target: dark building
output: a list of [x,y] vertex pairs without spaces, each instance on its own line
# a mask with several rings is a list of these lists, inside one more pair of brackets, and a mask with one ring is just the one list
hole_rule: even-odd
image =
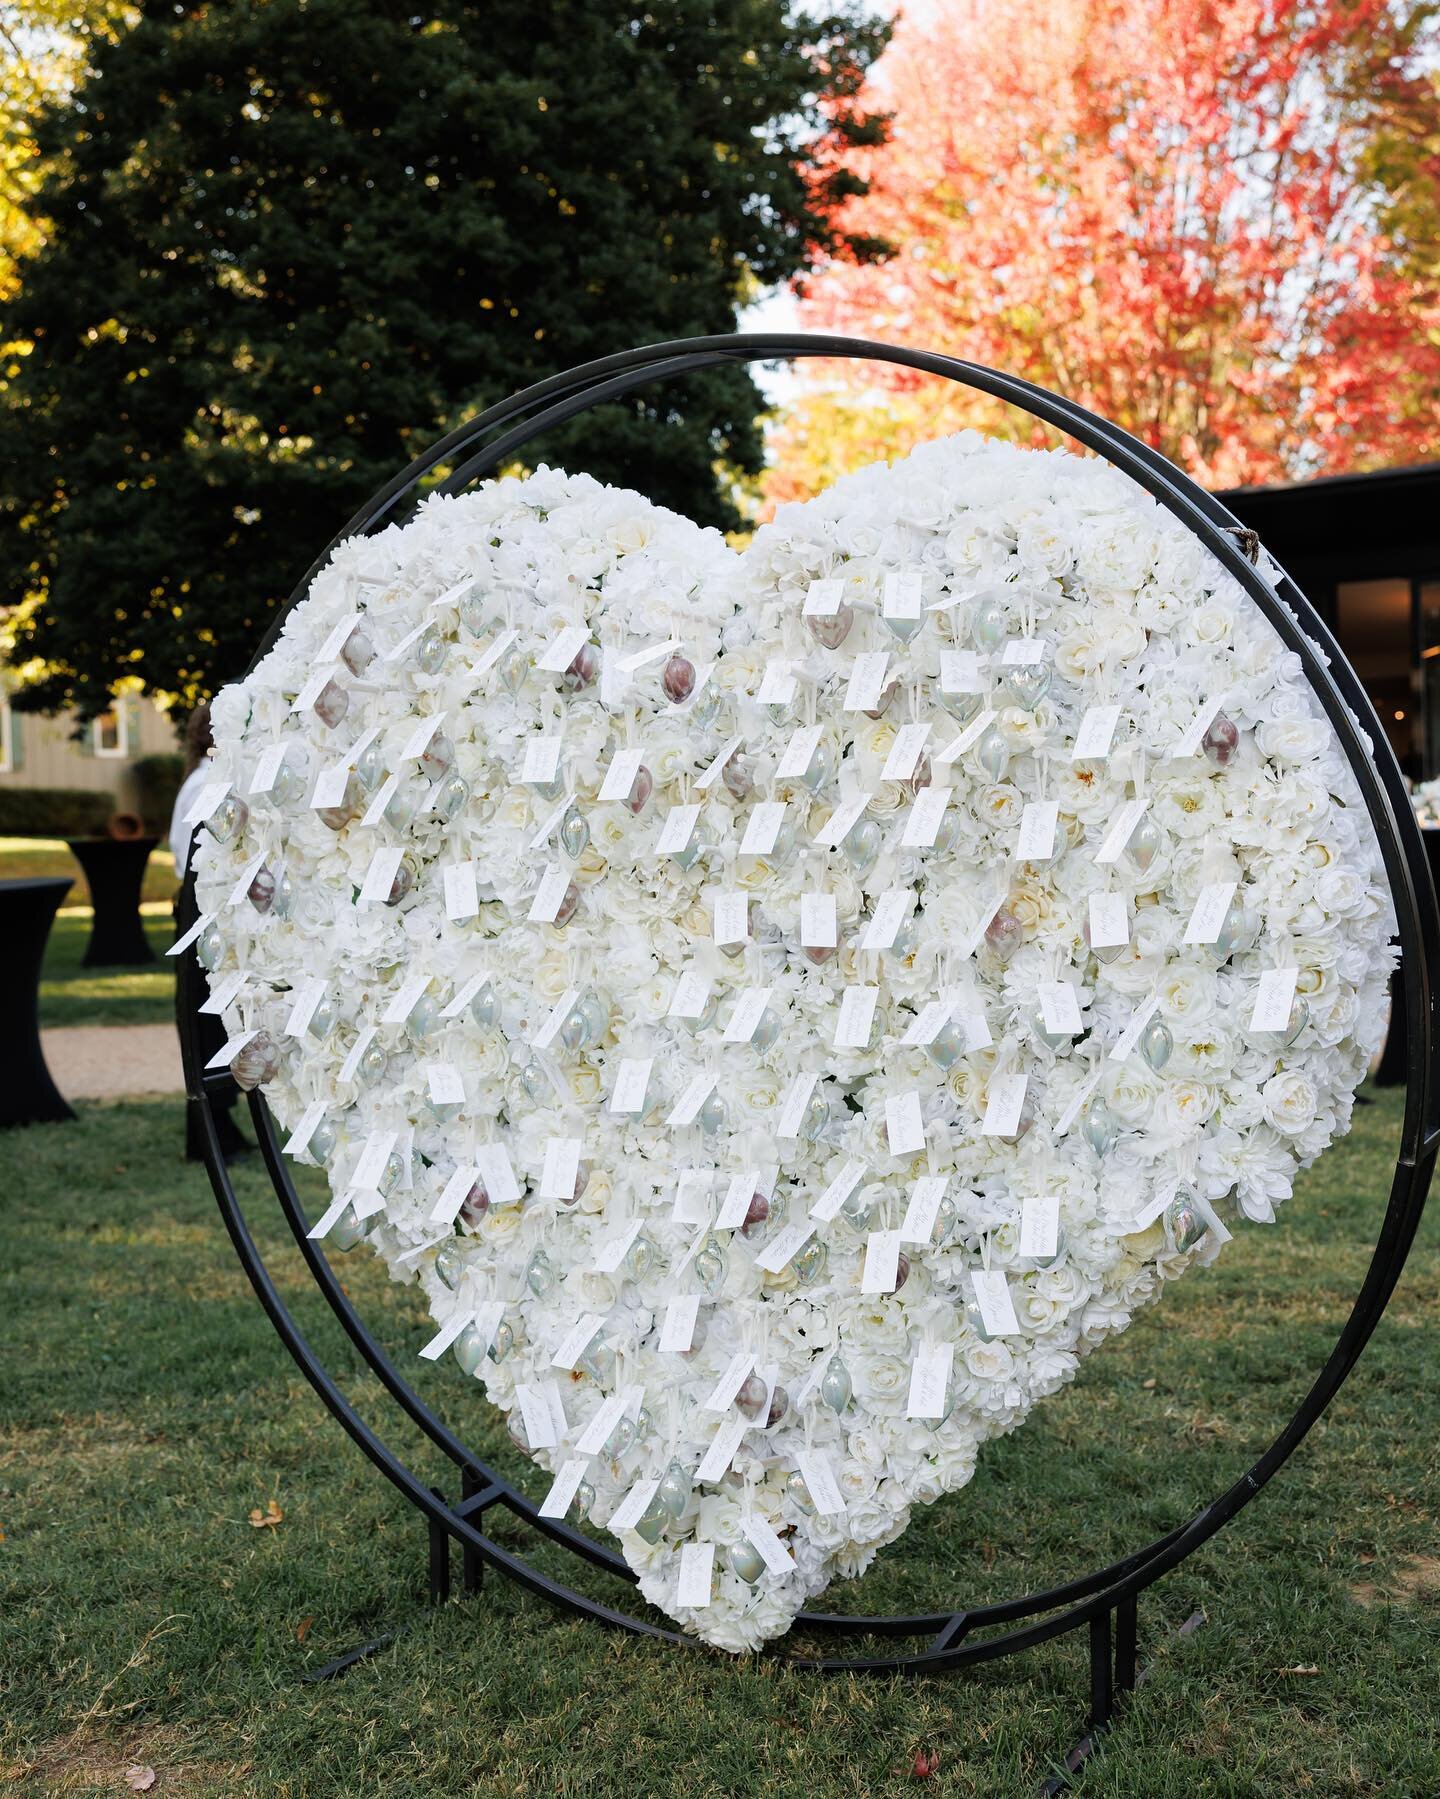
[[1440,778],[1440,463],[1360,474],[1323,477],[1302,483],[1232,490],[1219,495],[1236,516],[1258,533],[1265,548],[1284,567],[1330,625],[1373,700],[1403,771],[1415,781]]

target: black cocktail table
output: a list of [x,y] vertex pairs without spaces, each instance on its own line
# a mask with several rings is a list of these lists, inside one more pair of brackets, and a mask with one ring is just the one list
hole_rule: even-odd
[[87,877],[93,909],[92,931],[82,962],[83,967],[141,965],[157,960],[145,934],[139,907],[146,864],[159,839],[151,836],[130,838],[76,838],[67,843]]
[[43,1057],[38,1024],[38,993],[42,961],[54,915],[73,882],[66,878],[36,878],[0,881],[0,935],[8,961],[7,979],[0,983],[0,1039],[6,1046],[7,1078],[0,1082],[0,1127],[71,1119],[74,1115],[55,1086]]

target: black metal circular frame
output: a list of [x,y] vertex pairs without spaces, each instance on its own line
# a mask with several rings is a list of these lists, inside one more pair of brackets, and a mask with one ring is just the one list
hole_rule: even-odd
[[[1437,1069],[1432,984],[1440,959],[1440,919],[1424,850],[1401,774],[1370,702],[1323,620],[1287,576],[1272,587],[1246,554],[1246,535],[1230,511],[1151,448],[1083,409],[1025,381],[958,359],[841,337],[762,333],[681,340],[606,357],[532,386],[454,430],[375,495],[318,556],[273,625],[255,660],[268,652],[287,614],[342,540],[395,523],[426,490],[454,494],[509,462],[542,432],[647,384],[725,365],[821,358],[876,361],[939,377],[1015,406],[1110,461],[1190,529],[1240,585],[1299,659],[1350,763],[1376,832],[1398,918],[1407,1009],[1409,1075],[1400,1144],[1388,1204],[1364,1281],[1334,1348],[1293,1416],[1253,1466],[1193,1517],[1124,1559],[1066,1584],[1005,1602],[906,1616],[798,1615],[797,1631],[860,1638],[929,1639],[910,1653],[790,1659],[788,1666],[823,1673],[930,1673],[994,1660],[1083,1628],[1089,1631],[1092,1730],[1109,1719],[1117,1694],[1136,1684],[1136,1597],[1217,1533],[1269,1481],[1296,1449],[1345,1380],[1378,1323],[1403,1267],[1420,1218],[1440,1140],[1440,1073]],[[361,1418],[305,1337],[280,1295],[242,1212],[217,1133],[212,1101],[230,1080],[227,1071],[205,1073],[194,1028],[182,1031],[189,1106],[203,1136],[209,1173],[233,1245],[275,1329],[313,1388],[361,1449],[429,1523],[431,1599],[449,1592],[449,1542],[461,1543],[466,1589],[478,1588],[483,1567],[490,1566],[560,1607],[622,1631],[693,1649],[694,1640],[555,1581],[487,1534],[484,1515],[496,1507],[599,1569],[635,1585],[635,1576],[619,1555],[561,1521],[539,1517],[537,1506],[458,1439],[408,1384],[362,1322],[332,1271],[283,1161],[273,1121],[258,1091],[249,1099],[265,1170],[313,1279],[357,1351],[400,1411],[458,1471],[461,1492],[453,1501],[431,1487]],[[204,980],[192,950],[182,957],[183,1017],[194,1019]]]

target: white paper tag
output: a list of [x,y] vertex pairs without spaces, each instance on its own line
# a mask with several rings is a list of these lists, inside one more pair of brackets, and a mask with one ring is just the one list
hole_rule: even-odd
[[982,1127],[982,1136],[1012,1137],[1018,1132],[1028,1086],[1028,1074],[992,1075],[988,1089],[986,1109]]
[[947,786],[934,785],[920,790],[907,816],[902,835],[902,846],[908,848],[928,848],[934,845],[951,796],[951,789]]
[[580,997],[580,988],[572,987],[564,991],[547,1016],[545,1021],[533,1038],[533,1047],[543,1050],[548,1049],[555,1040]]
[[1043,640],[1029,637],[1007,640],[1001,658],[1003,666],[1034,666],[1045,661],[1046,646]]
[[521,1199],[521,1190],[514,1173],[508,1151],[502,1143],[493,1142],[476,1145],[472,1151],[472,1156],[488,1194],[492,1206],[503,1206],[516,1203]]
[[291,708],[292,713],[302,711],[312,707],[334,672],[333,665],[329,663],[321,663],[313,666],[305,681],[301,687]]
[[321,1240],[326,1236],[350,1203],[349,1194],[343,1192],[332,1200],[331,1204],[312,1227],[305,1233],[309,1240]]
[[327,1110],[327,1103],[324,1099],[313,1102],[303,1113],[282,1148],[282,1153],[289,1155],[299,1155],[304,1151]]
[[721,776],[726,765],[742,744],[742,736],[736,735],[727,742],[703,772],[697,776],[693,784],[696,791],[709,791]]
[[653,1066],[654,1057],[621,1059],[608,1109],[614,1115],[636,1115],[644,1112],[645,1099]]
[[1124,802],[1116,813],[1110,827],[1106,832],[1095,858],[1098,865],[1110,865],[1118,861],[1146,809],[1147,800],[1142,796]]
[[1079,1034],[1084,1028],[1079,998],[1072,983],[1061,981],[1037,982],[1037,992],[1046,1033],[1053,1035],[1067,1034],[1073,1036]]
[[1124,946],[1129,943],[1128,903],[1123,892],[1097,890],[1090,894],[1088,908],[1090,944],[1092,949]]
[[191,825],[204,823],[213,815],[230,791],[232,784],[227,780],[221,779],[208,782],[202,786],[186,814],[184,822]]
[[692,967],[684,972],[676,982],[667,1012],[667,1017],[686,1019],[699,1018],[703,1014],[713,988],[713,982],[710,977],[698,969]]
[[922,617],[922,573],[917,569],[886,574],[883,589],[883,617],[901,620],[913,620]]
[[1059,809],[1057,801],[1030,801],[1024,806],[1016,841],[1015,852],[1018,861],[1050,861],[1054,851]]
[[689,1542],[682,1545],[675,1597],[676,1608],[702,1609],[711,1605],[715,1551],[715,1545],[711,1542]]
[[985,692],[985,682],[978,653],[972,650],[952,650],[942,650],[940,661],[940,690],[946,694],[979,694]]
[[919,1419],[942,1419],[945,1415],[945,1400],[953,1365],[954,1342],[921,1341],[912,1367],[906,1412],[907,1417]]
[[573,1370],[594,1337],[606,1322],[606,1314],[587,1313],[578,1318],[561,1340],[553,1353],[550,1366],[568,1371]]
[[795,1563],[769,1521],[761,1513],[753,1512],[742,1513],[741,1530],[759,1552],[768,1571],[781,1576],[795,1569]]
[[539,1199],[550,1199],[568,1202],[573,1199],[583,1147],[583,1139],[552,1137],[546,1140],[538,1193]]
[[780,1274],[813,1235],[814,1225],[805,1220],[797,1220],[786,1225],[769,1240],[756,1260],[760,1269],[773,1274]]
[[360,620],[359,611],[351,611],[337,621],[316,652],[314,658],[315,665],[332,665]]
[[847,1509],[828,1458],[820,1450],[796,1448],[793,1452],[798,1469],[818,1513],[824,1516],[843,1516]]
[[833,617],[838,613],[843,602],[844,581],[837,578],[816,579],[809,584],[803,606],[802,617]]
[[1183,941],[1187,944],[1210,945],[1217,941],[1238,884],[1234,881],[1209,883],[1202,887],[1188,922]]
[[726,943],[743,943],[751,933],[751,898],[744,892],[726,892],[715,895],[715,948]]
[[972,747],[989,727],[996,716],[993,709],[985,708],[972,719],[947,746],[932,758],[935,766],[948,766]]
[[715,1076],[707,1070],[693,1078],[677,1100],[666,1121],[669,1128],[684,1129],[693,1123],[715,1086]]
[[443,710],[420,719],[412,731],[399,753],[399,760],[403,761],[421,758],[444,721],[445,714]]
[[768,1005],[773,989],[766,986],[744,989],[738,994],[731,1016],[722,1037],[724,1043],[748,1043],[753,1038]]
[[823,732],[823,725],[800,726],[793,732],[777,764],[776,775],[778,779],[797,779],[803,776],[809,768],[820,742]]
[[559,1439],[547,1397],[539,1387],[528,1384],[516,1383],[514,1390],[515,1399],[520,1409],[525,1435],[531,1449],[554,1447]]
[[701,810],[700,803],[688,803],[672,807],[667,815],[659,832],[656,843],[656,853],[662,855],[679,854],[688,848]]
[[743,1384],[754,1368],[754,1357],[752,1351],[742,1350],[734,1354],[720,1375],[710,1393],[702,1403],[702,1409],[717,1412],[725,1412],[733,1404]]
[[889,889],[876,900],[871,919],[862,938],[861,949],[868,951],[886,950],[892,947],[901,927],[909,913],[913,898],[912,889]]
[[819,1079],[818,1072],[806,1070],[793,1078],[783,1097],[778,1113],[775,1132],[778,1139],[785,1141],[797,1139],[812,1095]]
[[566,1515],[586,1474],[587,1462],[582,1458],[571,1458],[563,1462],[539,1508],[539,1515],[543,1517],[562,1518]]
[[887,1139],[892,1156],[910,1156],[924,1152],[926,1142],[919,1091],[911,1090],[886,1097],[885,1106]]
[[535,736],[528,738],[519,778],[522,783],[542,785],[551,783],[556,779],[563,749],[563,739],[559,734]]
[[1100,1082],[1102,1070],[1097,1070],[1085,1080],[1075,1092],[1054,1127],[1054,1135],[1057,1140],[1065,1135],[1072,1128],[1082,1109]]
[[696,1472],[697,1483],[712,1484],[719,1482],[729,1470],[749,1425],[749,1421],[743,1413],[722,1422]]
[[529,849],[539,849],[545,844],[572,804],[572,797],[568,793],[551,812],[547,814],[529,841]]
[[620,659],[619,666],[624,672],[633,674],[648,665],[669,656],[681,647],[681,640],[672,638],[663,642],[652,644],[631,653]]
[[882,771],[882,781],[908,781],[914,773],[929,736],[931,728],[929,722],[923,721],[902,726],[892,744]]
[[866,1171],[866,1166],[861,1160],[848,1160],[810,1209],[810,1217],[819,1222],[829,1222],[837,1216],[842,1206],[860,1183]]
[[403,848],[399,846],[385,846],[375,851],[361,886],[356,906],[362,910],[373,904],[384,902],[390,894],[403,857]]
[[232,1035],[205,1064],[206,1069],[213,1069],[229,1065],[246,1045],[250,1043],[259,1033],[255,1028]]
[[880,989],[873,986],[850,986],[843,990],[838,1014],[834,1043],[835,1048],[865,1048],[869,1042]]
[[861,1288],[862,1294],[889,1294],[895,1291],[898,1275],[898,1258],[901,1248],[901,1232],[896,1229],[868,1233]]
[[854,658],[842,710],[870,712],[878,708],[882,696],[889,659],[888,651],[862,652]]
[[1019,1326],[1005,1274],[1000,1270],[974,1270],[970,1275],[972,1288],[985,1330],[993,1337],[1018,1334]]
[[1089,707],[1082,716],[1071,752],[1071,762],[1104,760],[1108,758],[1122,708],[1117,704]]
[[418,1352],[421,1358],[433,1361],[438,1359],[456,1340],[467,1324],[471,1322],[471,1314],[462,1307],[454,1312],[424,1346]]
[[757,1176],[753,1171],[744,1170],[730,1178],[714,1224],[715,1230],[736,1230],[744,1223],[752,1197],[757,1189]]
[[199,916],[190,926],[165,952],[167,958],[180,955],[193,944],[206,929],[215,921],[216,913],[206,913]]
[[479,908],[475,867],[470,861],[443,866],[442,873],[445,912],[448,919],[458,922],[477,915]]
[[627,1394],[622,1392],[607,1397],[594,1414],[576,1444],[577,1454],[588,1457],[601,1453],[606,1442],[626,1413],[628,1400]]
[[663,1353],[684,1353],[689,1351],[693,1340],[701,1296],[697,1292],[676,1297],[668,1303],[658,1342],[658,1348]]
[[[718,1169],[681,1169],[672,1208],[672,1218],[675,1223],[701,1226],[708,1231],[713,1212],[712,1196],[719,1174]],[[685,1266],[698,1250],[699,1238],[695,1247],[685,1259]]]
[[491,979],[489,972],[483,969],[468,977],[442,1010],[441,1017],[447,1019],[458,1017],[469,1005],[482,986]]
[[741,856],[765,856],[773,851],[783,823],[786,808],[784,801],[767,801],[756,805],[749,816],[739,850]]
[[403,1025],[430,982],[428,974],[423,973],[409,977],[395,993],[381,1015],[380,1022],[385,1025]]
[[538,670],[549,673],[563,674],[589,640],[590,633],[587,625],[575,625],[562,630],[543,650],[535,665]]
[[1223,701],[1222,697],[1203,703],[1181,736],[1169,750],[1167,759],[1172,760],[1191,758],[1198,753],[1203,739],[1217,713],[1221,710]]
[[557,864],[546,870],[539,883],[528,913],[528,922],[550,924],[557,916],[570,884],[570,871],[564,864]]
[[1135,1008],[1129,1022],[1109,1053],[1109,1059],[1122,1062],[1133,1052],[1145,1027],[1158,1008],[1160,1003],[1158,995],[1152,995]]
[[867,793],[854,796],[836,809],[824,826],[815,834],[814,841],[824,847],[839,848],[868,806],[871,796]]
[[793,699],[797,684],[797,678],[788,661],[771,661],[767,665],[755,698],[759,704],[787,706]]
[[934,1229],[940,1203],[949,1182],[949,1175],[924,1175],[914,1182],[900,1230],[901,1241],[928,1244]]
[[643,749],[636,747],[617,749],[607,770],[598,795],[600,803],[625,803],[629,798],[636,781],[643,758]]
[[1030,1195],[1022,1200],[1018,1250],[1021,1256],[1042,1259],[1053,1258],[1057,1252],[1059,1236],[1059,1197],[1051,1195]]
[[1298,968],[1279,968],[1264,971],[1260,977],[1249,1025],[1250,1030],[1272,1032],[1285,1032],[1289,1027],[1298,981]]
[[[249,977],[247,971],[237,971],[225,977],[214,986],[209,995],[198,1009],[201,1014],[219,1016],[232,1005],[244,987]],[[299,1034],[288,1030],[286,1034],[292,1035]]]
[[462,1164],[452,1171],[429,1216],[429,1222],[436,1224],[453,1224],[472,1187],[477,1183],[478,1171],[473,1164]]
[[284,739],[268,746],[257,761],[248,792],[251,797],[268,794],[272,789],[285,755],[289,740]]
[[477,680],[491,669],[518,638],[519,632],[515,629],[506,629],[499,633],[473,663],[471,671],[472,678]]
[[452,1064],[434,1063],[426,1067],[427,1090],[430,1099],[436,1106],[463,1105],[466,1097],[463,1077],[460,1069]]
[[835,948],[838,943],[837,905],[835,894],[826,892],[807,892],[800,895],[800,941],[802,946]]
[[392,664],[398,662],[429,626],[430,621],[425,619],[388,648],[381,652],[379,660],[383,664]]
[[361,1031],[355,1040],[341,1065],[337,1078],[340,1083],[347,1083],[355,1077],[361,1059],[376,1035],[375,1026],[368,1026]]
[[225,903],[227,907],[239,905],[247,898],[249,887],[265,861],[265,852],[262,850],[254,855],[244,866],[228,895]]
[[[371,797],[360,820],[362,827],[372,828],[378,825],[399,787],[399,775],[392,773],[384,780]],[[344,797],[346,783],[339,782],[338,775],[343,771],[348,784],[348,771],[342,766],[337,769],[327,769],[318,782],[312,801],[312,808],[321,805],[322,784],[334,780],[337,797],[329,802],[327,789],[327,803],[340,804]]]

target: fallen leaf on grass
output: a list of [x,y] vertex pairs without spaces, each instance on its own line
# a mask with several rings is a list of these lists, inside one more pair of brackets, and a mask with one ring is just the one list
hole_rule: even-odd
[[913,1776],[918,1779],[928,1779],[937,1771],[940,1761],[939,1751],[928,1752],[922,1749],[917,1751],[911,1771]]
[[311,1630],[314,1620],[313,1616],[306,1616],[295,1629],[296,1642],[303,1643]]
[[131,1790],[137,1792],[147,1792],[155,1783],[156,1773],[153,1767],[136,1765],[126,1770],[125,1777],[126,1783]]
[[1154,1390],[1157,1385],[1157,1380],[1153,1377],[1142,1382],[1142,1388],[1145,1390]]
[[1282,1668],[1278,1671],[1281,1675],[1294,1676],[1317,1676],[1321,1671],[1318,1665],[1298,1665]]
[[275,1527],[283,1520],[283,1512],[274,1498],[271,1498],[263,1512],[258,1508],[253,1508],[249,1514],[249,1521],[253,1527],[259,1529]]

